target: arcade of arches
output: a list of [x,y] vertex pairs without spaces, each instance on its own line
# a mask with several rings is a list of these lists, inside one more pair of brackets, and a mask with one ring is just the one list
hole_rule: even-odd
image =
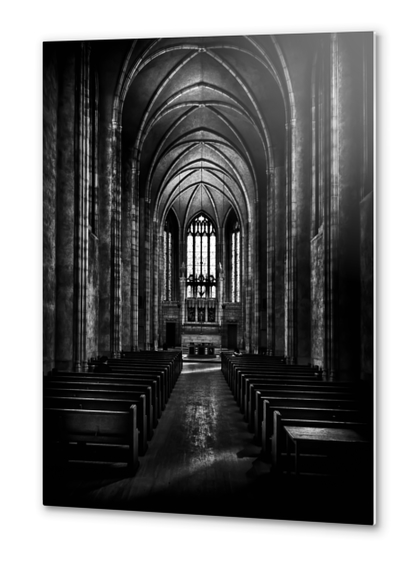
[[330,378],[372,378],[373,368],[373,95],[372,91],[373,37],[370,33],[198,38],[175,38],[54,43],[44,43],[44,372],[54,368],[84,370],[90,357],[100,355],[117,356],[121,350],[160,349],[164,346],[188,346],[190,341],[210,341],[217,348],[231,348],[286,356],[289,363],[318,364]]

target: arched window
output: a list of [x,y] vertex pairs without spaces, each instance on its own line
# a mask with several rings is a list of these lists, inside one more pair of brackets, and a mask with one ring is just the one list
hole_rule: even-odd
[[187,230],[187,298],[216,298],[216,231],[214,226],[210,219],[202,212],[193,219]]
[[240,226],[237,220],[234,224],[231,234],[231,302],[240,302]]

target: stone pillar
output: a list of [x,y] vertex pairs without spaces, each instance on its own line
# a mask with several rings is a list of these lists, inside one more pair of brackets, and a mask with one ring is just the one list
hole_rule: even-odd
[[259,309],[260,305],[260,290],[259,257],[260,255],[259,246],[260,226],[259,221],[260,215],[259,202],[256,200],[254,207],[255,218],[254,219],[254,237],[253,244],[254,250],[252,258],[252,270],[253,274],[252,277],[253,281],[252,288],[252,328],[251,335],[252,349],[253,353],[258,353],[259,343],[260,317],[260,313]]
[[[180,270],[180,288],[181,310],[181,326],[184,326],[186,319],[186,312],[187,314],[186,307],[186,268],[183,260]],[[182,333],[181,336],[182,338]]]
[[251,321],[252,315],[252,285],[251,281],[252,277],[252,246],[251,225],[248,221],[246,228],[246,232],[242,231],[242,240],[244,249],[245,261],[245,265],[242,278],[245,292],[245,308],[246,312],[245,317],[245,335],[246,349],[247,353],[252,353],[252,337],[251,339],[252,327]]
[[224,273],[223,268],[221,262],[219,262],[218,273],[218,289],[217,293],[218,299],[217,298],[218,305],[217,316],[217,320],[219,324],[220,336],[221,338],[221,330],[223,319],[223,307],[222,309],[223,301],[223,295]]
[[121,271],[122,267],[121,258],[121,140],[122,128],[120,124],[113,120],[112,125],[112,142],[114,148],[112,154],[112,210],[111,225],[112,259],[112,296],[111,335],[111,353],[113,357],[119,357],[121,348],[121,316],[122,312],[121,307],[122,300],[121,289]]
[[68,46],[61,54],[60,62],[61,70],[59,82],[59,93],[57,143],[56,200],[56,321],[55,344],[55,365],[57,369],[72,370],[75,355],[73,344],[74,322],[74,266],[75,244],[74,235],[75,213],[75,150],[74,141],[75,137],[76,109],[76,54],[73,46]]
[[122,259],[121,278],[121,290],[122,322],[120,326],[121,350],[132,349],[132,266],[133,254],[132,249],[134,234],[133,217],[134,213],[133,209],[134,185],[131,162],[125,168],[121,197],[121,215],[122,219],[121,240],[121,255]]
[[267,294],[266,299],[267,303],[266,312],[266,321],[267,351],[273,355],[275,350],[274,345],[275,341],[275,311],[274,307],[275,275],[275,212],[274,208],[275,198],[275,173],[273,167],[267,170],[267,256]]
[[145,348],[150,350],[152,341],[151,325],[152,323],[152,296],[151,283],[153,270],[152,247],[152,224],[150,218],[150,201],[145,201],[145,226],[144,224],[145,238],[144,242],[145,252],[145,292],[146,296],[145,311]]
[[276,166],[274,172],[274,207],[273,222],[275,223],[274,234],[274,287],[273,299],[274,317],[274,334],[273,347],[275,355],[285,355],[285,299],[284,295],[285,291],[284,281],[285,277],[285,223],[286,215],[285,198],[286,194],[285,185],[285,166]]
[[74,368],[78,371],[88,371],[86,350],[87,338],[87,291],[88,277],[89,235],[88,227],[89,217],[89,188],[91,184],[91,176],[90,132],[91,134],[89,89],[90,73],[90,46],[82,43],[80,56],[79,83],[79,104],[78,127],[75,144],[77,153],[76,162],[76,174],[75,179],[77,186],[75,225],[75,277],[74,281],[75,297],[74,322],[75,320],[74,341],[75,347]]
[[338,263],[339,193],[339,131],[338,98],[339,63],[337,34],[332,34],[330,48],[330,151],[329,155],[330,165],[329,190],[325,197],[326,204],[325,217],[325,263],[326,267],[325,278],[325,324],[326,328],[325,335],[325,370],[326,376],[332,379],[336,376],[338,367]]
[[361,350],[360,365],[361,379],[373,380],[373,366],[374,344],[373,340],[374,326],[373,306],[374,302],[374,283],[373,227],[374,223],[373,174],[373,68],[373,44],[374,38],[372,33],[366,33],[362,39],[363,55],[362,82],[363,110],[362,118],[363,130],[363,160],[361,173],[362,179],[361,183],[360,220],[360,258],[361,284],[360,288],[361,294],[361,325],[360,329],[361,339]]
[[153,266],[153,280],[152,284],[153,296],[153,334],[154,350],[158,350],[159,332],[159,314],[160,310],[159,303],[160,294],[159,279],[159,268],[160,250],[163,246],[160,237],[158,220],[154,217],[153,224],[153,239],[154,237],[152,258]]
[[286,257],[285,280],[285,354],[289,363],[295,364],[297,360],[297,247],[297,199],[298,181],[297,158],[297,148],[296,119],[291,119],[287,126],[287,155],[286,166],[287,170],[286,193]]
[[[337,66],[338,70],[337,85],[337,105],[338,197],[338,219],[339,223],[338,258],[338,325],[339,331],[337,336],[339,344],[338,355],[339,378],[360,378],[361,324],[361,286],[360,282],[361,270],[360,252],[361,244],[360,202],[364,175],[364,158],[366,133],[364,133],[364,102],[363,81],[364,73],[363,64],[364,56],[363,41],[367,34],[356,33],[354,34],[338,34],[333,40],[335,56],[335,45],[337,45]],[[372,327],[369,333],[373,333]]]
[[133,161],[131,172],[132,196],[131,219],[131,351],[138,351],[138,332],[139,320],[138,316],[139,312],[138,304],[139,294],[139,207],[138,186],[137,178],[136,165]]
[[112,234],[111,230],[112,200],[112,178],[113,142],[113,128],[111,119],[112,107],[112,99],[108,96],[100,99],[100,121],[99,150],[100,158],[99,169],[100,173],[98,198],[99,216],[99,331],[99,355],[111,355],[112,313]]
[[364,151],[363,146],[363,68],[361,40],[364,34],[332,34],[330,44],[330,165],[329,188],[325,198],[325,281],[326,285],[325,296],[325,368],[330,379],[359,377],[361,319],[360,314],[360,212],[361,174]]
[[56,209],[57,192],[56,188],[57,176],[57,145],[58,123],[58,88],[59,84],[58,67],[58,59],[55,46],[44,42],[43,49],[43,185],[43,369],[44,375],[55,366],[56,296]]

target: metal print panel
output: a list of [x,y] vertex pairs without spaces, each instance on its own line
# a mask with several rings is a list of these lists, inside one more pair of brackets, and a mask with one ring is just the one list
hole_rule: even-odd
[[44,300],[43,429],[43,500],[46,505],[269,519],[361,524],[374,524],[373,223],[373,32],[49,42],[43,45]]

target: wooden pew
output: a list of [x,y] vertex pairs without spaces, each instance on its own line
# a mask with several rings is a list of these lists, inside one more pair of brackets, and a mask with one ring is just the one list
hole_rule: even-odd
[[261,435],[261,442],[264,453],[270,453],[271,440],[273,435],[273,412],[279,411],[283,419],[297,419],[327,421],[354,422],[365,424],[369,424],[369,415],[361,409],[344,409],[326,408],[291,406],[283,406],[272,404],[266,399],[263,403],[263,417]]
[[[372,436],[370,433],[370,423],[359,421],[344,421],[324,420],[294,419],[282,418],[280,410],[273,410],[273,432],[272,432],[270,448],[272,469],[279,472],[283,471],[282,455],[286,453],[286,448],[285,427],[292,427],[319,428],[342,429],[351,429],[361,435],[366,443],[371,442]],[[269,452],[269,444],[263,443],[263,449]]]
[[295,388],[306,391],[314,389],[318,391],[325,389],[335,390],[339,392],[348,389],[351,391],[357,388],[356,384],[338,383],[333,383],[325,381],[319,381],[304,379],[297,379],[289,377],[276,375],[270,375],[242,374],[240,382],[240,391],[237,401],[243,413],[247,410],[251,392],[250,386],[254,384],[259,384],[273,386],[276,388]]
[[315,400],[319,399],[324,401],[335,400],[339,404],[340,401],[346,401],[349,406],[350,401],[359,402],[358,396],[355,392],[351,392],[346,388],[338,390],[328,386],[322,387],[309,387],[305,389],[296,387],[291,384],[288,389],[275,385],[265,385],[250,383],[247,389],[249,391],[245,414],[245,418],[249,425],[254,425],[257,417],[261,417],[260,402],[259,405],[259,410],[257,410],[258,400],[258,396],[275,397],[280,398],[308,400]]
[[263,405],[266,400],[270,407],[292,407],[310,409],[308,408],[330,410],[337,412],[346,411],[359,410],[359,405],[356,399],[334,399],[319,397],[307,397],[302,398],[294,397],[279,397],[277,391],[271,395],[273,393],[267,392],[265,396],[259,391],[256,392],[256,405],[254,415],[252,421],[252,428],[258,441],[262,442],[262,425],[264,417],[263,412],[264,408]]
[[[134,474],[139,467],[138,450],[137,407],[133,404],[127,412],[121,411],[103,411],[76,409],[45,408],[43,414],[45,463],[52,463],[58,456],[57,449],[71,455],[70,443],[78,443],[108,445],[124,445],[128,446],[127,463],[130,473]],[[113,452],[113,448],[108,448],[107,451]],[[101,451],[106,452],[102,446]],[[67,460],[71,460],[70,455]]]
[[[57,389],[63,390],[68,389],[73,393],[75,391],[86,391],[95,392],[96,397],[98,390],[101,394],[101,398],[107,397],[112,398],[129,399],[133,395],[136,397],[144,394],[148,399],[147,404],[149,404],[147,409],[149,419],[151,419],[150,429],[157,427],[158,421],[158,413],[154,409],[154,403],[152,400],[153,395],[149,386],[140,384],[124,383],[117,383],[110,381],[93,380],[87,381],[67,379],[60,380],[56,380],[44,381],[44,393],[50,394],[52,387],[55,393]],[[87,397],[85,393],[83,397]]]
[[115,363],[127,365],[136,364],[144,364],[148,366],[159,365],[168,367],[172,383],[174,385],[182,369],[182,359],[181,352],[179,353],[170,354],[167,352],[140,352],[135,356],[125,355],[120,358],[113,358],[109,360],[109,364]]
[[259,389],[262,393],[278,391],[280,396],[288,396],[291,392],[293,396],[313,396],[317,393],[327,397],[335,398],[335,395],[351,398],[356,396],[357,387],[354,385],[335,385],[325,382],[313,382],[313,384],[305,384],[301,381],[297,382],[281,380],[246,377],[243,380],[243,390],[240,402],[240,408],[249,424],[255,409],[255,391]]
[[316,367],[301,365],[286,365],[274,360],[275,359],[271,357],[249,356],[247,359],[246,356],[239,356],[231,357],[222,354],[222,371],[231,389],[233,386],[234,371],[239,368],[246,369],[256,369],[258,372],[270,369],[280,372],[284,372],[292,374],[302,374],[316,376],[321,376],[320,370]]
[[121,411],[129,411],[131,405],[136,405],[137,409],[137,414],[136,418],[138,431],[138,454],[141,456],[146,453],[148,446],[148,437],[146,403],[145,395],[141,395],[137,398],[122,399],[90,397],[70,396],[55,395],[50,392],[50,395],[46,394],[43,399],[43,406],[46,408],[77,410],[75,409],[90,410]]
[[165,366],[131,365],[126,366],[120,363],[115,363],[110,365],[112,370],[110,374],[143,376],[153,376],[158,378],[160,387],[160,401],[161,409],[164,410],[172,390],[171,374]]
[[275,377],[279,379],[284,379],[293,381],[312,382],[318,379],[312,371],[293,372],[283,365],[283,368],[279,369],[271,367],[261,368],[246,366],[236,366],[229,384],[231,390],[236,399],[241,390],[243,377],[250,376]]
[[[142,393],[146,394],[147,404],[147,410],[151,409],[151,417],[154,418],[154,416],[158,419],[161,415],[161,406],[160,402],[161,398],[160,382],[158,378],[152,376],[136,375],[128,375],[122,376],[116,373],[101,373],[97,374],[91,373],[67,372],[55,373],[44,378],[45,385],[49,385],[56,381],[69,381],[87,383],[87,382],[124,384],[128,385],[133,384],[136,390],[142,389]],[[148,392],[148,386],[152,392]]]
[[183,360],[181,351],[140,351],[138,352],[123,352],[121,359],[146,359],[147,361],[160,360],[167,360],[171,362],[174,366],[174,370],[177,378],[182,370],[183,364]]

